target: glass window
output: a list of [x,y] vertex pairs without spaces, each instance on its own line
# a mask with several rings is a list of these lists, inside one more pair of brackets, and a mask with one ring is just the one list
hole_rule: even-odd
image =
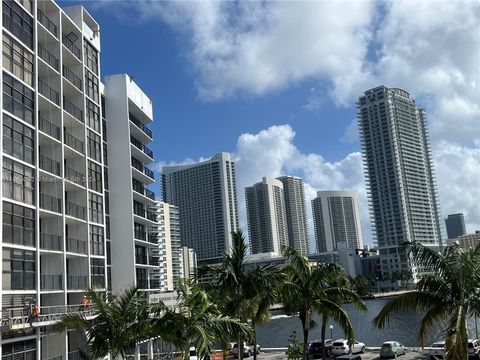
[[30,124],[33,124],[34,100],[34,95],[33,91],[11,76],[4,72],[3,75],[3,109],[22,119]]
[[87,67],[96,74],[98,75],[98,53],[96,49],[85,39],[84,44],[84,58],[86,62]]
[[3,151],[6,153],[31,164],[34,164],[34,131],[20,122],[5,114],[3,116]]
[[91,261],[91,277],[92,287],[103,288],[105,287],[105,263],[103,259],[92,258]]
[[13,343],[2,344],[2,360],[35,360],[37,356],[36,355],[36,339],[30,339],[30,340],[11,342]]
[[88,161],[88,180],[89,188],[92,190],[99,192],[103,192],[102,183],[102,167],[99,165],[91,161]]
[[22,164],[7,158],[3,158],[3,196],[11,199],[33,205],[34,203],[34,170],[31,168]]
[[28,85],[33,86],[33,73],[34,65],[33,54],[28,51],[19,43],[6,33],[3,33],[3,66],[9,71],[19,78],[27,83]]
[[91,247],[90,251],[92,255],[99,255],[103,256],[105,252],[105,248],[104,231],[103,227],[98,226],[94,225],[90,225],[90,247]]
[[91,128],[95,130],[96,132],[100,133],[101,129],[100,128],[100,110],[98,106],[94,103],[91,101],[87,99],[86,103],[87,115],[87,125]]
[[90,221],[98,223],[103,224],[103,196],[92,193],[89,193],[89,207]]
[[31,49],[33,50],[33,18],[19,5],[15,2],[10,0],[3,0],[3,23],[4,27],[8,30],[15,36],[23,43]]
[[7,202],[3,202],[3,242],[12,244],[35,247],[35,210]]
[[99,135],[90,130],[88,130],[87,141],[88,139],[88,156],[93,159],[99,162],[101,161],[101,155],[102,151],[101,146],[101,139]]
[[2,286],[3,290],[30,290],[35,289],[35,253],[36,252],[9,248],[3,248],[3,257]]
[[91,72],[87,70],[85,72],[85,78],[86,94],[97,103],[99,102],[99,89],[98,78]]

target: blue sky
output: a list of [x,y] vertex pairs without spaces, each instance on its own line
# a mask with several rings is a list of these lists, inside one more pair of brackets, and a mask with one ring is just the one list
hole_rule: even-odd
[[231,151],[238,160],[239,206],[244,213],[243,187],[261,180],[261,176],[298,175],[305,179],[308,200],[314,197],[316,190],[344,189],[359,191],[365,242],[371,243],[367,204],[355,118],[355,99],[367,88],[381,84],[406,88],[428,111],[443,214],[464,211],[469,232],[480,227],[480,217],[478,213],[480,153],[479,49],[478,28],[480,13],[478,2],[427,2],[405,1],[379,3],[371,1],[241,2],[201,1],[197,2],[137,0],[133,1],[87,1],[82,3],[99,22],[101,29],[103,75],[128,72],[153,100],[155,121],[152,126],[155,141],[152,145],[160,170],[162,164],[195,161],[221,151]]

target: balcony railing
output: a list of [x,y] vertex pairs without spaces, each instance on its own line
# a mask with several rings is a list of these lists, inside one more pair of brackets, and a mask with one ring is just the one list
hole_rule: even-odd
[[152,131],[146,126],[142,123],[136,118],[132,115],[130,113],[130,120],[139,128],[150,138],[152,139],[153,138],[152,133]]
[[146,256],[136,255],[135,258],[135,263],[138,264],[148,265],[147,261],[147,257]]
[[56,161],[41,154],[40,153],[39,160],[39,166],[41,169],[51,173],[59,176],[60,174],[60,163]]
[[65,131],[64,134],[64,143],[68,146],[83,154],[84,154],[84,143],[80,140],[75,137],[69,133]]
[[80,90],[82,90],[82,81],[80,77],[79,77],[65,65],[63,65],[63,76],[67,79],[76,87]]
[[143,173],[152,179],[154,179],[154,172],[147,167],[143,165],[143,163],[137,159],[133,157],[131,159],[131,163],[134,168]]
[[136,239],[145,241],[146,239],[146,232],[144,231],[135,230],[134,233],[134,238]]
[[70,202],[66,202],[66,214],[83,220],[86,220],[86,208],[84,207]]
[[148,242],[156,244],[158,244],[159,238],[158,234],[154,233],[149,233],[148,236]]
[[71,53],[79,59],[81,59],[81,53],[80,49],[66,34],[63,34],[62,41],[62,42],[66,48],[70,50]]
[[69,252],[80,254],[87,254],[87,241],[78,239],[68,238],[66,240],[66,250]]
[[63,288],[63,279],[61,273],[60,275],[52,274],[41,274],[40,277],[41,290],[62,290]]
[[59,61],[57,57],[55,56],[40,44],[38,44],[38,49],[39,57],[42,59],[53,68],[58,71],[59,69]]
[[52,89],[49,85],[42,81],[43,80],[38,79],[38,88],[40,93],[48,99],[55,103],[55,104],[59,105],[59,94],[56,90]]
[[81,186],[85,186],[85,175],[78,171],[74,169],[67,166],[64,167],[65,172],[64,176],[66,180],[68,180],[77,184]]
[[62,236],[53,234],[40,233],[40,248],[45,250],[62,251]]
[[40,113],[39,116],[39,130],[59,140],[60,140],[60,127],[57,126],[51,122],[41,117]]
[[146,214],[147,219],[155,222],[157,221],[157,216],[155,212],[153,212],[147,211]]
[[148,168],[146,167],[144,167],[144,171],[145,175],[146,175],[152,179],[154,179],[154,172]]
[[145,154],[151,158],[153,159],[153,151],[148,148],[147,146],[142,144],[139,140],[132,136],[131,137],[131,143]]
[[47,210],[56,212],[60,213],[62,210],[61,203],[61,199],[58,198],[47,194],[43,194],[41,193],[39,194],[40,200],[40,208]]
[[67,289],[70,290],[80,290],[85,289],[88,285],[88,276],[80,275],[67,275]]
[[64,110],[78,120],[83,123],[83,111],[75,105],[64,96],[63,99],[63,106]]
[[47,16],[39,9],[37,9],[37,18],[40,23],[56,37],[58,37],[58,27],[50,20],[48,16]]
[[148,189],[145,189],[145,196],[151,199],[151,200],[155,200],[155,193],[152,191]]

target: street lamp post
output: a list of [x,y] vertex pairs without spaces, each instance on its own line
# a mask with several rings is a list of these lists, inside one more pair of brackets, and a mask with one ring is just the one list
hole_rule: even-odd
[[330,337],[333,341],[333,330],[334,326],[333,325],[329,325],[330,333],[331,336]]

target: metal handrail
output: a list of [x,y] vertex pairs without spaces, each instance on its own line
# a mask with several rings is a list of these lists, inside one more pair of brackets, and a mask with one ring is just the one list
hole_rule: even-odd
[[148,137],[152,139],[153,138],[152,133],[152,131],[146,126],[137,119],[137,118],[130,114],[130,121],[134,124],[145,133]]
[[80,140],[76,138],[76,137],[65,131],[64,134],[64,143],[68,146],[83,154],[84,152],[84,145],[83,141]]
[[62,236],[54,234],[52,234],[40,233],[40,247],[41,249],[58,251],[62,251]]
[[59,127],[51,122],[43,118],[42,118],[39,113],[39,130],[59,140],[60,140],[60,127]]
[[63,76],[67,79],[76,87],[80,90],[82,90],[82,81],[80,77],[79,77],[71,70],[65,65],[63,65]]
[[58,71],[59,67],[59,62],[58,58],[40,44],[38,44],[38,49],[39,57],[42,59],[53,68]]
[[47,98],[56,104],[59,105],[59,93],[44,82],[40,79],[38,79],[38,88],[40,93]]
[[40,23],[56,37],[58,37],[58,27],[50,20],[48,16],[47,16],[39,9],[37,9],[37,18]]
[[86,220],[86,207],[81,206],[70,202],[66,202],[66,214],[83,220]]
[[51,173],[59,176],[60,174],[60,163],[48,157],[41,154],[40,153],[39,160],[39,166],[41,169]]
[[67,237],[66,242],[66,249],[69,253],[70,252],[82,254],[87,254],[87,241],[78,239],[71,238]]
[[66,179],[75,183],[82,186],[85,186],[85,175],[78,171],[74,169],[67,166],[64,167],[65,170],[65,174],[64,175],[65,179]]
[[39,287],[43,290],[62,290],[63,288],[63,276],[60,274],[41,274],[40,276],[40,280],[41,286]]
[[60,213],[62,210],[61,203],[61,199],[58,198],[51,195],[39,193],[40,203],[40,208]]
[[63,45],[68,49],[69,49],[71,53],[79,59],[81,59],[81,52],[79,47],[75,45],[73,41],[69,39],[67,35],[65,34],[63,34],[62,41]]
[[83,123],[83,111],[75,105],[69,100],[64,96],[63,99],[63,106],[64,110],[75,118]]
[[88,276],[82,275],[67,275],[67,289],[72,290],[78,290],[85,289],[88,285]]

